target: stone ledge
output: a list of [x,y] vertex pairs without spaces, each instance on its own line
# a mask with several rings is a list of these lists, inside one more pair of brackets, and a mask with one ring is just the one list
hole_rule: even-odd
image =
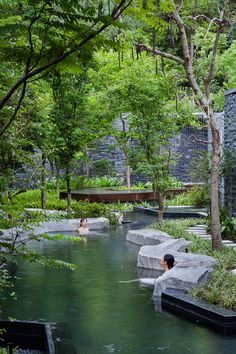
[[[181,252],[178,252],[178,249],[174,245],[170,245],[168,241],[162,244],[154,246],[141,246],[138,256],[137,266],[143,268],[158,270],[162,270],[160,263],[161,259],[165,253],[170,253],[174,256],[176,264],[184,263],[184,266],[191,266],[192,263],[198,266],[205,265],[210,267],[215,266],[216,262],[213,257]],[[179,239],[174,241],[176,241],[176,245],[178,245],[180,249],[186,245],[188,245],[187,241],[183,239]],[[183,243],[179,242],[183,240]],[[168,247],[166,246],[168,242]]]
[[[78,229],[79,227],[80,221],[79,217],[75,219],[62,219],[58,221],[54,221],[44,222],[40,223],[40,225],[35,227],[33,232],[37,235],[47,232],[61,232],[74,231]],[[100,218],[86,218],[88,219],[89,229],[92,230],[98,230],[105,229],[109,228],[109,221],[108,219],[103,217],[98,217]]]
[[208,304],[204,301],[194,299],[183,291],[178,290],[166,289],[161,296],[161,305],[162,309],[177,314],[201,324],[204,324],[224,334],[236,334],[236,312],[221,308],[215,305]]
[[[26,231],[25,230],[24,235],[28,236],[30,234],[34,233],[35,235],[39,235],[43,233],[58,232],[58,233],[63,232],[71,232],[75,231],[79,228],[80,220],[80,219],[76,218],[78,219],[61,219],[57,221],[53,221],[43,222],[39,223],[39,225],[31,225],[32,229],[32,231]],[[88,218],[89,228],[91,230],[100,230],[109,228],[109,221],[108,219],[103,217],[98,217],[100,218]],[[12,235],[14,235],[15,228],[13,228],[9,229],[3,230],[3,236],[6,237],[12,237]]]
[[156,229],[150,229],[152,228],[149,229],[129,230],[126,237],[126,240],[135,244],[140,245],[157,245],[166,241],[174,238],[164,232],[160,231]]

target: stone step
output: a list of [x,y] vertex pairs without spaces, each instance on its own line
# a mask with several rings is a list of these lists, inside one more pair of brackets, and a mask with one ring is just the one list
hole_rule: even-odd
[[228,247],[236,248],[236,243],[229,243],[231,244],[226,244],[227,248]]
[[222,240],[222,244],[225,245],[229,244],[233,244],[233,241],[229,240]]
[[198,237],[204,240],[210,240],[213,238],[209,235],[200,237]]
[[208,231],[204,229],[186,229],[187,232],[194,232],[201,233],[205,233]]
[[190,227],[187,229],[194,229],[201,230],[205,230],[208,228],[206,227],[192,226],[194,227]]

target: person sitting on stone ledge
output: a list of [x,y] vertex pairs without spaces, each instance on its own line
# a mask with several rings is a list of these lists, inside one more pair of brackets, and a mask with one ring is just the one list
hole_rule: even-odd
[[87,218],[82,218],[80,221],[80,225],[78,229],[78,231],[80,235],[80,236],[87,235],[89,232],[88,222]]

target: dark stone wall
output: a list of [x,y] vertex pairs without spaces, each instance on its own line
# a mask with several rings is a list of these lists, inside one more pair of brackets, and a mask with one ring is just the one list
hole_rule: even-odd
[[[207,151],[208,145],[200,141],[208,141],[208,132],[207,128],[202,129],[198,129],[191,127],[185,127],[179,135],[170,140],[171,153],[176,162],[172,169],[173,175],[179,180],[183,182],[191,182],[191,163],[193,159],[199,156],[203,151]],[[125,157],[122,151],[111,136],[107,136],[100,144],[96,150],[91,153],[94,164],[98,161],[104,159],[108,160],[113,167],[115,176],[125,177]],[[147,177],[132,173],[131,176],[132,183],[140,181],[148,181]],[[114,124],[117,128],[121,129],[121,124],[119,120],[116,120]],[[83,173],[86,173],[86,166],[84,166]],[[92,174],[95,174],[94,169]]]
[[172,172],[175,177],[179,180],[183,182],[191,182],[191,170],[193,167],[193,160],[196,158],[201,156],[201,153],[207,151],[208,147],[204,141],[207,141],[208,137],[208,133],[207,128],[203,129],[197,129],[193,127],[185,127],[182,131],[180,135],[172,139],[171,144],[171,148],[172,154],[175,158],[177,164],[172,168]]
[[224,194],[225,200],[225,204],[229,210],[230,213],[236,213],[236,89],[226,92],[225,97],[225,104],[224,127],[224,146],[231,151],[231,155],[234,161],[231,173],[231,175],[225,177],[224,185],[225,195]]

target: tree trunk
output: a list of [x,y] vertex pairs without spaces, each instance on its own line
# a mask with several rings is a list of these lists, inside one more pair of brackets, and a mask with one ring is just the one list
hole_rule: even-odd
[[92,174],[92,162],[90,161],[91,162],[87,162],[87,174],[86,172],[87,178],[91,178]]
[[221,154],[220,139],[220,134],[216,124],[216,120],[213,112],[210,110],[209,115],[210,126],[212,135],[212,156],[211,167],[210,192],[211,204],[210,208],[211,220],[212,248],[218,250],[222,248],[222,243],[220,223],[219,200],[219,170]]
[[129,164],[127,161],[126,166],[126,178],[127,188],[130,189],[131,187],[131,169]]
[[57,161],[55,164],[56,168],[56,190],[59,196],[60,190],[60,165]]
[[49,160],[50,166],[50,178],[51,180],[54,176],[54,161],[53,160]]
[[69,217],[71,213],[71,183],[70,166],[70,161],[68,161],[66,165],[66,179],[67,195],[67,216]]
[[158,203],[159,207],[158,214],[158,220],[159,224],[161,224],[162,226],[163,222],[164,218],[163,219],[164,209],[164,197],[163,193],[158,193],[157,191],[158,199]]
[[42,209],[46,209],[46,154],[44,153],[42,153],[41,162],[41,207]]

